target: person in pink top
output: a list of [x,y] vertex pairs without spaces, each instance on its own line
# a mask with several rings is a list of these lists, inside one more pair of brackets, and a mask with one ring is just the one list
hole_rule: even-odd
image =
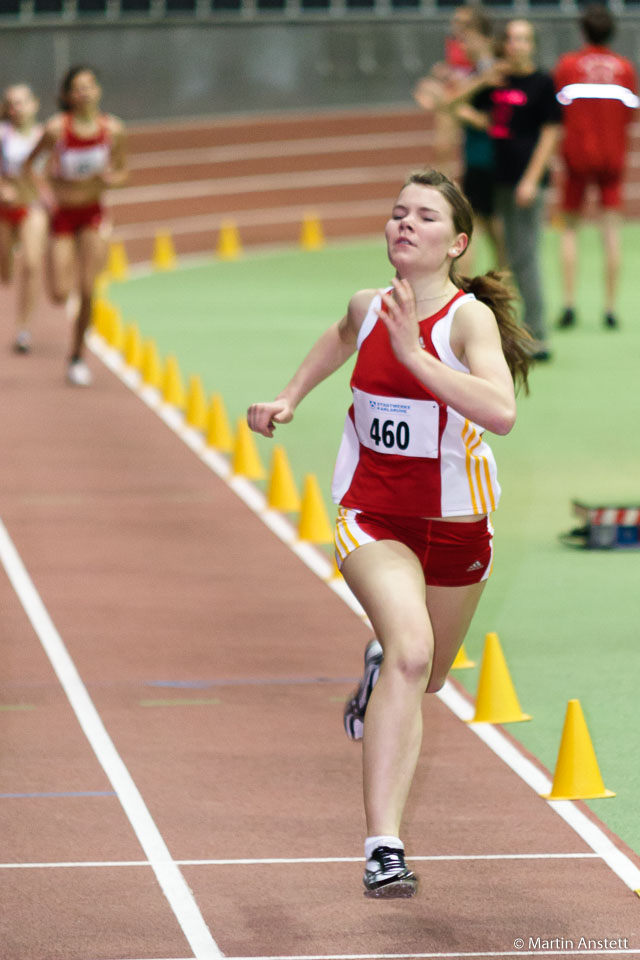
[[16,271],[14,262],[17,251],[17,329],[13,348],[19,353],[28,354],[32,341],[32,321],[40,290],[46,235],[46,213],[37,200],[37,192],[30,178],[26,177],[23,167],[25,160],[42,134],[42,127],[37,121],[39,102],[27,84],[15,84],[5,90],[2,109],[3,121],[0,125],[0,278],[4,284],[12,282]]
[[299,403],[317,385],[357,352],[352,378],[353,403],[348,412],[333,479],[333,498],[339,504],[336,528],[336,559],[348,585],[363,606],[377,635],[365,652],[365,677],[345,711],[345,727],[352,740],[364,734],[363,769],[367,837],[365,841],[365,895],[373,897],[408,897],[416,894],[418,878],[406,865],[399,829],[422,743],[422,696],[440,690],[466,633],[492,568],[492,531],[489,515],[498,505],[500,494],[495,461],[483,433],[508,434],[516,419],[514,380],[526,386],[531,337],[516,324],[510,291],[496,272],[470,279],[459,276],[454,266],[468,245],[474,227],[471,207],[458,188],[442,173],[432,170],[411,174],[395,202],[385,232],[388,256],[396,276],[384,290],[364,289],[352,296],[346,315],[327,330],[274,401],[251,404],[247,413],[250,428],[270,438],[278,425],[290,422]]

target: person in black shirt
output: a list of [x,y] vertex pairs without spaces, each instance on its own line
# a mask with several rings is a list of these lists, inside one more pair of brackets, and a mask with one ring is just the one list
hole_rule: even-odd
[[496,196],[497,209],[504,222],[506,246],[509,263],[518,284],[524,305],[523,323],[538,342],[535,355],[541,361],[549,358],[539,257],[545,189],[549,178],[548,168],[560,135],[562,118],[561,107],[556,99],[553,78],[537,68],[534,61],[535,39],[533,24],[525,20],[512,20],[506,24],[502,48],[502,58],[450,105],[455,109],[462,100],[473,100],[475,106],[467,111],[467,118],[472,114],[479,129],[488,129],[494,145]]

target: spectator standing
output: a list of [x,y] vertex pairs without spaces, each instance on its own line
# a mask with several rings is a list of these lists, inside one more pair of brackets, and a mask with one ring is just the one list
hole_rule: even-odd
[[523,324],[537,341],[534,358],[541,361],[550,359],[539,256],[544,206],[544,189],[549,183],[549,166],[560,135],[562,115],[555,93],[553,77],[537,68],[535,61],[535,35],[533,25],[527,20],[515,19],[507,22],[501,44],[503,58],[461,93],[458,100],[467,103],[484,87],[485,95],[476,99],[478,122],[486,126],[494,144],[495,158],[496,209],[503,222],[508,260],[517,282],[523,303]]
[[611,12],[602,4],[591,4],[582,12],[580,22],[586,43],[581,50],[568,53],[561,57],[555,71],[557,97],[563,108],[564,138],[561,151],[563,161],[562,206],[564,221],[561,246],[564,305],[558,324],[561,328],[572,327],[576,323],[575,304],[576,278],[578,260],[577,227],[587,187],[591,184],[597,185],[602,213],[601,222],[605,272],[604,324],[609,328],[617,328],[616,297],[620,258],[619,224],[629,122],[638,104],[636,72],[631,62],[606,46],[614,33],[615,25]]

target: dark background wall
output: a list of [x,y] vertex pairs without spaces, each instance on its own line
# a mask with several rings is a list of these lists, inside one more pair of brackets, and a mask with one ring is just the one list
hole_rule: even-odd
[[[43,115],[52,112],[60,76],[69,65],[79,62],[95,66],[103,79],[105,109],[134,121],[211,114],[402,103],[409,103],[414,82],[442,57],[449,12],[417,17],[393,16],[381,19],[351,18],[312,21],[232,22],[187,19],[145,23],[79,23],[66,26],[22,26],[10,24],[0,28],[0,84],[28,80],[41,98]],[[538,26],[540,62],[550,68],[561,52],[580,44],[575,13],[565,17],[555,12],[534,14]],[[621,17],[614,47],[637,62],[640,49],[640,15],[625,14]]]

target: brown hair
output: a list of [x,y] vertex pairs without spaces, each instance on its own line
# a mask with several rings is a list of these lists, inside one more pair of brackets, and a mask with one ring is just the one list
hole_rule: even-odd
[[[465,292],[473,293],[478,300],[486,304],[493,312],[497,322],[504,354],[515,384],[523,387],[528,394],[528,371],[531,364],[534,341],[530,334],[517,322],[514,291],[507,283],[509,276],[507,272],[494,270],[471,278],[459,275],[454,261],[451,267],[450,278],[457,287]],[[466,233],[470,242],[473,230],[473,211],[469,202],[457,185],[439,171],[432,169],[414,172],[410,175],[404,185],[417,184],[434,188],[445,198],[451,208],[453,225],[456,233]]]
[[611,13],[604,4],[594,3],[589,5],[584,9],[580,18],[580,23],[583,31],[588,41],[595,45],[601,45],[605,43],[613,36],[615,29],[615,25],[613,17]]

